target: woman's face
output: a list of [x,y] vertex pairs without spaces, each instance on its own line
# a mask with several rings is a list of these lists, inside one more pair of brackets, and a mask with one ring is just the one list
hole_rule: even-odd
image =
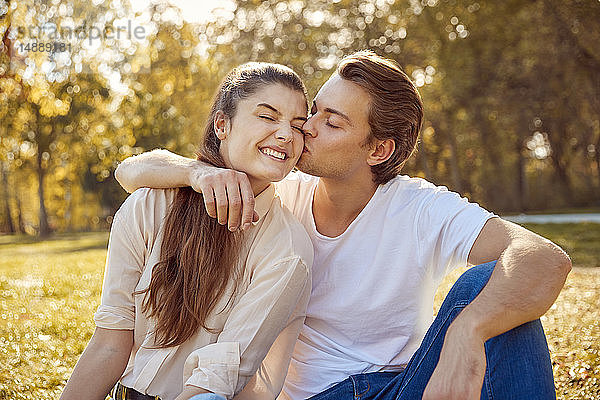
[[246,173],[255,191],[264,189],[269,183],[283,179],[295,165],[303,150],[304,140],[302,128],[307,116],[307,109],[305,97],[301,92],[289,88],[281,84],[267,84],[250,97],[239,100],[235,116],[230,121],[220,112],[214,117],[215,131],[221,140],[220,151],[227,167]]

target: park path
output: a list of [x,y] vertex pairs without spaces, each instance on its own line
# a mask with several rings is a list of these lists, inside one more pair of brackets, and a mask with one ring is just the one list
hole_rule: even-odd
[[587,222],[600,223],[600,213],[583,213],[581,214],[552,214],[530,215],[523,214],[507,216],[502,216],[502,218],[516,223],[537,223],[541,224],[550,223],[576,223]]

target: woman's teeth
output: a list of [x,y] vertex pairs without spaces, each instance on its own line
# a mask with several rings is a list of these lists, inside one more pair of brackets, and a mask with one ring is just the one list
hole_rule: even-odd
[[286,154],[269,148],[264,148],[261,150],[264,154],[269,155],[282,160],[285,160],[286,156]]

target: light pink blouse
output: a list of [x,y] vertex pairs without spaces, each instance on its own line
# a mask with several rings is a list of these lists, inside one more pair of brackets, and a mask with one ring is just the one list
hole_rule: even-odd
[[154,348],[153,323],[141,311],[143,295],[133,295],[134,291],[146,288],[149,284],[153,267],[158,262],[162,238],[162,224],[176,191],[172,189],[139,189],[126,200],[114,217],[108,249],[101,304],[94,316],[96,326],[109,329],[126,329],[134,331],[134,343],[127,367],[121,378],[122,384],[147,394],[160,396],[163,400],[175,398],[183,389],[183,385],[197,386],[229,398],[240,392],[257,371],[264,358],[268,359],[245,392],[244,398],[274,399],[281,390],[293,348],[303,323],[311,289],[312,244],[303,227],[288,210],[283,208],[272,184],[256,198],[256,210],[260,218],[251,229],[245,232],[239,267],[243,269],[243,278],[233,301],[227,306],[232,289],[230,287],[206,322],[209,327],[218,328],[219,333],[211,333],[203,329],[182,345],[166,348]]

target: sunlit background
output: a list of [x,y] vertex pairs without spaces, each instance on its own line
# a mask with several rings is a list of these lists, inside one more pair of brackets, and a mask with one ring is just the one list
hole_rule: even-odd
[[404,170],[457,190],[497,212],[509,212],[598,206],[600,195],[599,51],[600,1],[517,1],[494,3],[467,1],[403,1],[381,0],[345,1],[204,1],[180,0],[147,2],[143,0],[78,2],[56,1],[0,1],[2,46],[0,108],[1,128],[0,156],[3,184],[0,226],[3,231],[21,231],[32,234],[56,231],[106,228],[114,211],[125,196],[112,179],[112,171],[122,158],[161,146],[191,156],[214,89],[229,68],[252,59],[285,63],[300,73],[313,95],[344,55],[365,47],[398,61],[420,89],[426,105],[426,116],[418,152]]
[[[290,0],[286,1],[116,0],[69,1],[0,0],[0,361],[8,367],[0,372],[0,399],[55,399],[94,327],[91,316],[98,302],[107,233],[115,211],[127,195],[114,180],[113,171],[121,160],[150,149],[165,148],[192,157],[213,95],[221,78],[232,67],[252,59],[286,64],[302,75],[312,97],[344,55],[366,47],[397,61],[417,85],[425,102],[425,118],[418,151],[407,164],[404,172],[456,190],[496,213],[600,211],[600,0],[512,0],[508,1],[446,0]],[[552,353],[559,398],[596,398],[600,397],[598,283],[600,231],[597,224],[535,226],[535,231],[551,238],[569,251],[578,270],[573,272],[562,296],[544,321]]]

